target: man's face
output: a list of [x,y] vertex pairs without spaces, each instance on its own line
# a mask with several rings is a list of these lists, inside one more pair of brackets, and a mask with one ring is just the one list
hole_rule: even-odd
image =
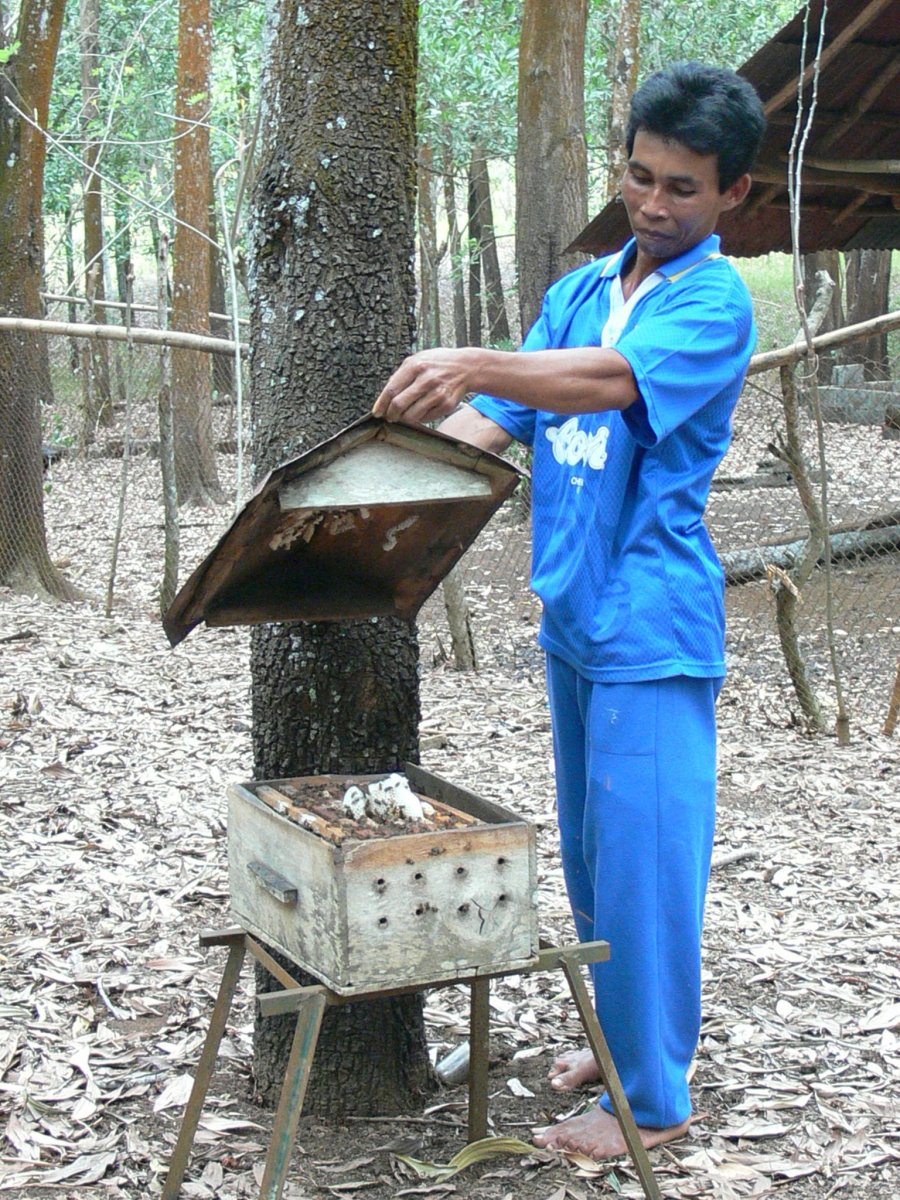
[[722,212],[735,207],[743,200],[750,186],[750,175],[745,175],[723,193],[719,191],[717,156],[698,154],[679,142],[666,140],[641,128],[636,134],[632,152],[622,181],[621,192],[640,256],[658,263],[677,257],[704,239],[714,231]]

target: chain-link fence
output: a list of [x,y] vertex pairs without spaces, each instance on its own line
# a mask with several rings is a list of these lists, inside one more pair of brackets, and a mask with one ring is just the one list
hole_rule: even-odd
[[[820,389],[819,402],[823,417],[827,521],[831,534],[831,598],[827,593],[824,555],[800,589],[796,613],[796,636],[810,685],[820,699],[827,725],[832,721],[836,706],[827,617],[830,608],[836,654],[850,718],[870,729],[880,728],[885,720],[900,654],[900,435],[893,412],[900,401],[900,384],[872,387],[854,383],[840,389],[840,412],[834,410],[836,388]],[[791,587],[810,539],[810,525],[795,478],[776,452],[786,423],[779,372],[772,371],[749,378],[735,415],[733,444],[715,476],[706,519],[727,574],[728,659],[731,672],[760,687],[748,689],[760,706],[772,706],[771,719],[808,724],[791,682],[777,628],[776,588]],[[466,557],[469,593],[495,651],[515,666],[530,667],[536,657],[519,633],[539,621],[537,602],[528,598],[529,532],[527,496],[517,496]],[[817,425],[809,398],[801,410],[800,433],[816,501],[821,503],[822,474],[818,465]],[[443,657],[448,643],[439,631],[436,652]],[[900,378],[900,360],[893,360],[893,375]]]
[[[167,543],[160,430],[161,400],[171,386],[171,353],[155,346],[104,343],[106,358],[98,358],[81,338],[29,336],[46,344],[50,378],[35,380],[44,446],[43,505],[50,558],[81,593],[102,602],[114,572],[116,610],[158,609]],[[801,586],[796,618],[797,641],[810,682],[829,716],[835,707],[827,613],[851,719],[869,730],[882,726],[900,651],[900,478],[898,471],[898,383],[868,382],[861,364],[819,390],[832,561],[830,597],[821,562]],[[732,675],[754,684],[759,705],[778,706],[771,719],[783,722],[786,711],[802,720],[777,633],[775,589],[790,586],[810,535],[809,519],[790,469],[775,451],[786,420],[778,371],[752,376],[736,412],[733,444],[715,478],[707,520],[730,579],[726,598]],[[534,636],[539,607],[529,592],[529,505],[526,487],[496,516],[463,561],[477,651],[482,663],[508,671],[540,669]],[[252,453],[246,409],[238,416],[234,362],[226,355],[194,354],[194,378],[180,373],[177,388],[210,396],[209,440],[215,472],[202,502],[183,504],[178,511],[179,583],[212,546],[250,490]],[[429,664],[450,656],[450,638],[439,597],[424,607],[419,621],[424,661]],[[801,407],[799,432],[817,500],[822,492],[817,425],[808,399]],[[98,361],[109,379],[98,403]],[[891,378],[900,378],[900,360],[889,361]],[[20,519],[14,509],[0,515],[8,523]],[[177,422],[179,396],[171,396]]]

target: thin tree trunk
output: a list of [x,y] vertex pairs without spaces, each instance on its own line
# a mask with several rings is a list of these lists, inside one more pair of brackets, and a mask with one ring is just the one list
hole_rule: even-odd
[[489,340],[492,345],[511,342],[509,322],[506,311],[494,226],[490,181],[483,147],[477,143],[473,148],[472,169],[475,202],[479,220],[479,244],[484,285]]
[[519,54],[518,126],[516,168],[516,256],[521,323],[523,335],[537,318],[546,288],[562,274],[585,261],[583,255],[566,254],[566,248],[587,221],[587,167],[584,122],[584,50],[588,0],[569,0],[565,5],[549,4],[542,0],[525,0]]
[[457,215],[454,164],[445,160],[443,174],[444,200],[448,229],[448,244],[451,273],[455,345],[459,347],[468,345],[468,327],[462,266],[461,239]]
[[115,230],[115,248],[114,255],[117,295],[119,302],[124,304],[128,286],[128,280],[132,267],[132,249],[131,212],[128,200],[117,195],[113,207]]
[[[102,303],[105,298],[102,187],[98,170],[102,146],[97,140],[99,120],[99,77],[100,63],[99,40],[99,0],[80,0],[80,62],[85,171],[83,185],[84,243],[84,290],[88,300],[88,320],[105,325],[106,315]],[[82,445],[92,441],[98,425],[109,426],[113,420],[108,347],[104,342],[84,343],[82,351],[82,392],[83,400]]]
[[482,237],[481,216],[476,175],[476,149],[473,144],[470,154],[467,177],[467,260],[468,320],[468,345],[475,346],[482,346],[483,313],[482,304],[482,274],[481,241]]
[[[175,462],[175,440],[172,389],[171,356],[167,347],[161,345],[159,353],[159,383],[158,406],[160,461],[164,516],[164,564],[160,590],[160,611],[163,615],[171,604],[177,591],[180,549],[180,533]],[[165,329],[168,323],[168,236],[160,234],[157,258],[157,320],[160,329]]]
[[[886,313],[889,308],[892,251],[863,249],[851,251],[845,255],[846,273],[846,314],[848,323],[857,324]],[[858,343],[843,361],[862,362],[864,367],[864,377],[868,380],[886,380],[891,378],[890,363],[886,333]]]
[[[116,294],[120,304],[125,304],[125,298],[133,288],[133,274],[131,224],[129,202],[117,195],[113,202],[114,233],[115,233],[113,256],[115,271]],[[114,351],[112,356],[115,370],[116,394],[120,403],[124,403],[128,386],[123,368],[122,355]],[[131,304],[132,313],[138,311],[138,306]]]
[[443,581],[442,590],[456,669],[463,671],[473,671],[477,669],[477,657],[469,610],[465,590],[465,576],[461,561],[449,573]]
[[[209,254],[210,163],[208,125],[211,41],[210,0],[179,0],[178,74],[176,97],[174,206],[177,220],[174,242],[173,325],[175,329],[202,334],[209,334]],[[218,476],[213,438],[210,356],[179,350],[172,355],[175,416],[175,444],[179,502],[200,505],[219,503],[224,499]]]
[[[833,291],[829,308],[819,329],[822,333],[841,328],[844,323],[841,282],[842,276],[840,252],[836,251],[821,251],[804,255],[802,259],[805,297],[814,300],[816,293],[816,277],[819,272],[826,271],[830,277],[837,285]],[[827,385],[831,383],[835,361],[835,351],[818,354],[817,365],[817,377],[820,384]]]
[[[44,312],[40,296],[44,247],[41,209],[44,177],[45,141],[38,129],[19,117],[8,100],[33,117],[39,127],[47,126],[51,85],[64,12],[64,0],[23,0],[19,10],[16,53],[0,69],[0,315],[18,314],[39,319]],[[53,398],[46,338],[29,333],[0,331],[0,585],[45,592],[67,600],[77,594],[52,563],[47,548],[43,503],[40,403]]]
[[[71,206],[67,203],[64,215],[64,245],[66,269],[66,289],[69,296],[75,295],[76,285],[73,239],[73,216]],[[70,338],[69,343],[69,359],[71,371],[75,374],[79,371],[79,346],[77,338]],[[78,321],[78,309],[74,302],[70,301],[67,306],[69,323],[72,324]]]
[[[211,180],[210,189],[209,236],[215,245],[210,247],[209,260],[209,296],[211,312],[225,314],[230,306],[227,297],[223,266],[223,254],[220,247],[215,190]],[[216,355],[212,363],[212,378],[214,392],[221,396],[233,397],[235,388],[233,361],[226,356]],[[212,335],[227,338],[231,338],[232,326],[227,317],[214,317],[210,316],[210,331]]]
[[607,71],[611,88],[607,142],[607,175],[606,192],[607,200],[612,199],[618,191],[627,160],[626,137],[630,100],[637,84],[640,59],[641,0],[622,0],[619,10],[615,48]]
[[438,286],[438,274],[439,258],[435,204],[435,180],[433,151],[429,142],[422,142],[419,147],[417,200],[418,210],[420,299],[417,343],[420,348],[437,346],[441,344],[440,300]]

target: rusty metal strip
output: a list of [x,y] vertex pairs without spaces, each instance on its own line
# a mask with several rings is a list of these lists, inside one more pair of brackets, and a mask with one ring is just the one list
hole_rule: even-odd
[[640,1136],[606,1041],[580,972],[578,957],[579,946],[570,951],[558,950],[558,962],[565,973],[592,1051],[599,1068],[615,1114],[647,1200],[660,1200],[660,1194],[647,1152],[641,1141]]
[[490,979],[476,977],[470,983],[470,1053],[468,1087],[468,1140],[472,1142],[487,1137],[488,1111],[489,1032],[489,997]]
[[280,1200],[290,1161],[326,1002],[323,989],[309,996],[299,1012],[288,1064],[277,1111],[260,1192],[260,1200]]
[[180,1191],[197,1127],[214,1069],[220,1043],[223,1035],[246,952],[246,947],[243,939],[231,942],[210,1024],[195,1074],[194,1082],[174,1150],[172,1154],[161,1200],[175,1200]]

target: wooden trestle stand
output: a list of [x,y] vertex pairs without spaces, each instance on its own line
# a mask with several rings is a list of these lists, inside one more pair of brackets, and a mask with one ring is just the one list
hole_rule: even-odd
[[660,1192],[579,968],[609,958],[609,942],[599,941],[561,948],[542,943],[535,961],[524,967],[480,975],[467,980],[451,979],[343,997],[322,984],[302,987],[244,929],[236,928],[202,934],[201,947],[228,946],[228,955],[207,1034],[162,1193],[162,1200],[178,1198],[246,952],[250,952],[285,988],[256,997],[262,1016],[296,1012],[297,1024],[275,1119],[260,1192],[260,1200],[281,1200],[325,1007],[468,981],[471,989],[468,1141],[476,1141],[487,1136],[489,997],[490,979],[508,975],[561,969],[565,974],[589,1044],[593,1052],[632,1161],[647,1200],[660,1200]]

